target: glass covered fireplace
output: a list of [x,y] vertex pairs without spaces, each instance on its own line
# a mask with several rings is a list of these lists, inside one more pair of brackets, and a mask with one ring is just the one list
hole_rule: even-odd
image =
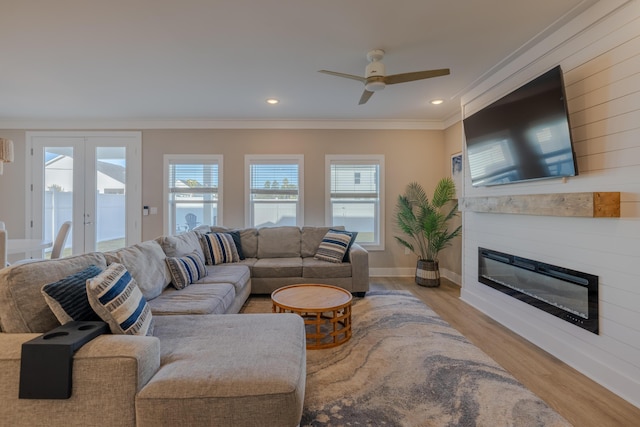
[[478,280],[482,283],[593,333],[598,334],[598,276],[593,275],[516,256],[484,248],[478,248],[479,263]]

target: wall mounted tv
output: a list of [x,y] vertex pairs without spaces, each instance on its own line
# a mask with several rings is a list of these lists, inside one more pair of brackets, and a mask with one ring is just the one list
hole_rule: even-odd
[[463,120],[467,151],[467,157],[473,186],[488,186],[540,179],[574,176],[578,173],[572,141],[564,91],[563,76],[561,68],[557,66],[498,100]]

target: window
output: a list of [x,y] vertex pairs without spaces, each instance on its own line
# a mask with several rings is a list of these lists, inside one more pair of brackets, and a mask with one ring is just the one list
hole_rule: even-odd
[[383,216],[384,198],[384,155],[327,155],[326,160],[326,169],[327,209],[326,216],[329,225],[343,225],[347,230],[359,232],[356,242],[372,250],[384,250],[384,220]]
[[180,234],[190,230],[200,225],[218,225],[222,223],[222,155],[165,155],[165,181],[167,185],[165,204],[166,234]]
[[248,227],[300,226],[303,222],[303,155],[246,155],[245,160],[247,205],[245,221]]

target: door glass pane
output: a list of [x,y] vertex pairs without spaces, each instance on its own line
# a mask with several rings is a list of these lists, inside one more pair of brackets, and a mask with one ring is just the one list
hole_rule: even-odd
[[95,233],[96,251],[107,251],[126,247],[126,205],[125,201],[126,185],[126,147],[96,147],[96,210]]
[[[43,239],[53,242],[58,231],[65,221],[73,221],[73,175],[74,153],[72,147],[44,147],[44,212]],[[72,243],[73,239],[71,231],[61,255],[66,257],[72,253]],[[45,250],[45,257],[50,259],[51,247]]]

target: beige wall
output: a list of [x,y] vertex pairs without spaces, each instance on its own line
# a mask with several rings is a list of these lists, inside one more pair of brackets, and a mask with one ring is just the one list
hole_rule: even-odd
[[[449,140],[455,140],[456,126],[445,132],[438,130],[230,130],[209,129],[197,130],[144,130],[142,134],[142,205],[158,207],[158,215],[142,216],[142,239],[147,240],[163,234],[163,154],[222,154],[224,158],[224,223],[229,227],[244,227],[244,154],[303,154],[305,161],[305,225],[324,225],[325,199],[324,167],[326,154],[383,154],[385,158],[385,187],[386,193],[385,216],[385,250],[370,252],[370,264],[375,274],[392,275],[411,275],[415,266],[415,255],[406,255],[393,236],[397,233],[393,219],[395,201],[408,182],[419,181],[430,194],[439,179],[449,173],[448,160],[452,149]],[[5,165],[4,175],[0,176],[0,220],[5,221],[12,237],[24,237],[26,224],[25,199],[28,195],[25,172],[25,130],[2,130],[1,135],[15,142],[15,163]],[[458,267],[447,259],[446,268],[459,272]]]
[[445,156],[444,131],[355,130],[149,130],[143,131],[143,205],[159,207],[159,214],[143,217],[143,241],[163,234],[163,154],[220,154],[224,156],[223,174],[224,196],[224,225],[231,227],[244,227],[244,154],[303,154],[305,175],[304,212],[306,225],[323,225],[325,208],[325,154],[383,154],[385,158],[386,223],[385,250],[370,252],[370,266],[383,274],[413,274],[416,258],[412,255],[406,255],[393,237],[396,231],[393,221],[395,201],[407,183],[414,180],[421,183],[431,192],[439,178],[449,171],[441,160]]
[[[462,266],[461,268],[461,257],[462,235],[452,241],[451,246],[440,252],[439,261],[442,275],[461,285]],[[450,174],[451,155],[462,152],[463,135],[462,134],[462,122],[460,121],[445,130],[444,135],[445,142],[444,143],[444,162],[446,170],[445,174]],[[453,229],[461,224],[462,211],[459,215],[450,222],[450,229]],[[462,188],[458,188],[458,194],[462,194]]]
[[26,135],[24,130],[8,130],[4,129],[0,131],[0,137],[11,139],[14,143],[14,162],[5,164],[3,175],[0,175],[0,221],[4,221],[10,238],[19,238],[24,237],[26,222],[25,206],[27,193],[26,189],[25,160],[25,139]]

